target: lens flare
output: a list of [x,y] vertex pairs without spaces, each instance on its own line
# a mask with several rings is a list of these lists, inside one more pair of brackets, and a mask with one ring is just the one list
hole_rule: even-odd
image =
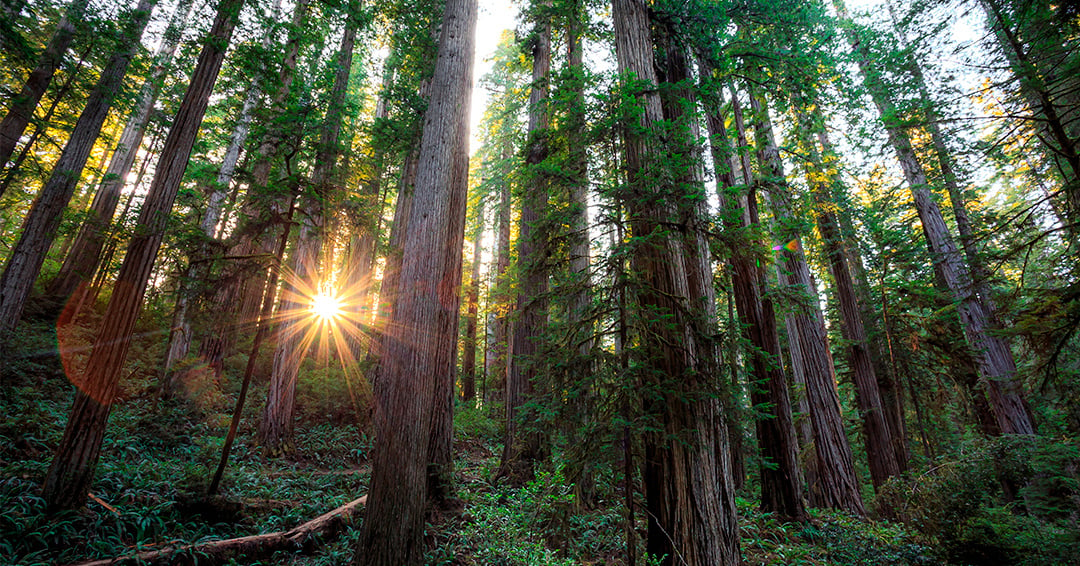
[[343,315],[342,302],[338,297],[327,294],[320,294],[312,297],[310,307],[312,314],[324,320],[331,320]]
[[778,252],[784,249],[789,250],[787,251],[795,252],[799,250],[799,243],[797,239],[795,239],[785,244],[773,246],[773,250]]

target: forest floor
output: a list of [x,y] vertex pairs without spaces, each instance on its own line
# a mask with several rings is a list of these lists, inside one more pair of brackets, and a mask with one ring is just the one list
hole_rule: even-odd
[[[37,491],[60,433],[67,401],[47,400],[40,390],[20,388],[6,401],[0,433],[0,564],[70,564],[89,559],[115,557],[169,545],[238,537],[289,529],[366,493],[370,469],[366,462],[368,439],[352,425],[325,425],[297,432],[295,455],[286,459],[265,460],[250,441],[254,431],[246,425],[237,444],[222,488],[226,503],[206,504],[201,498],[222,443],[221,433],[204,423],[188,419],[184,411],[145,399],[129,399],[114,410],[91,501],[84,510],[46,517]],[[618,486],[600,474],[598,506],[590,511],[576,509],[572,488],[558,471],[540,471],[536,480],[518,489],[491,481],[498,464],[499,448],[483,438],[459,436],[455,474],[459,496],[465,504],[463,513],[431,518],[428,564],[483,565],[626,564],[625,512]],[[939,564],[930,548],[899,526],[882,522],[866,523],[837,513],[817,513],[808,525],[784,524],[756,511],[753,499],[738,498],[743,534],[742,548],[747,564]],[[343,536],[314,547],[312,554],[278,553],[266,559],[236,563],[330,565],[349,563],[359,532],[356,522]],[[639,510],[637,529],[645,530]]]
[[[187,402],[162,402],[156,394],[150,360],[156,353],[147,351],[145,364],[136,357],[109,422],[91,499],[85,509],[47,516],[38,489],[63,430],[73,393],[56,356],[29,358],[8,370],[0,396],[0,565],[63,565],[186,544],[288,530],[367,493],[371,440],[349,410],[350,418],[319,413],[310,391],[301,391],[302,409],[291,457],[266,460],[252,440],[266,386],[254,388],[222,487],[222,497],[209,506],[203,496],[223,445],[234,384],[219,386],[230,394],[195,388]],[[429,518],[427,563],[437,565],[626,565],[624,494],[617,465],[597,471],[597,502],[593,509],[581,509],[561,468],[539,470],[535,480],[517,489],[493,480],[500,455],[499,426],[490,411],[460,410],[455,419],[455,483],[464,510]],[[737,500],[742,530],[742,551],[746,564],[865,565],[942,564],[931,542],[895,523],[862,521],[840,514],[815,510],[808,524],[784,524],[757,510],[754,498],[746,491]],[[359,518],[339,537],[305,547],[309,554],[290,552],[230,563],[327,565],[348,564],[357,545]],[[645,526],[639,504],[634,529],[643,535]],[[640,556],[644,545],[637,539],[638,564],[651,564]]]

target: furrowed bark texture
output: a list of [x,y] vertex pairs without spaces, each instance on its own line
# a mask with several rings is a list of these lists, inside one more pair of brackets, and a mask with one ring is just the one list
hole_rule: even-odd
[[[469,136],[468,104],[457,116],[459,128],[449,208],[452,212],[448,239],[445,249],[444,267],[439,287],[441,295],[451,305],[440,313],[437,349],[443,371],[435,375],[435,396],[429,445],[427,500],[431,506],[445,508],[453,493],[452,475],[453,469],[453,406],[457,344],[460,316],[460,291],[463,273],[462,265],[467,201],[469,162],[468,152]],[[471,61],[462,76],[472,77]]]
[[[638,292],[643,316],[664,318],[665,322],[638,329],[642,332],[639,350],[642,385],[657,392],[654,400],[646,403],[645,411],[663,431],[645,434],[644,479],[648,512],[647,550],[665,564],[722,565],[739,564],[738,535],[727,446],[716,441],[719,404],[711,394],[712,376],[699,374],[695,366],[696,346],[687,315],[689,291],[683,248],[665,226],[677,217],[668,200],[672,195],[671,171],[666,171],[663,149],[656,137],[664,119],[660,98],[654,89],[636,94],[642,112],[638,123],[630,124],[624,133],[628,185],[623,197],[636,245],[632,252],[632,266],[640,279]],[[612,9],[619,71],[651,86],[656,82],[647,3],[641,0],[614,0]]]
[[427,475],[439,377],[444,376],[454,357],[453,343],[432,333],[447,329],[447,321],[457,319],[459,276],[449,276],[452,253],[460,260],[465,211],[464,183],[457,182],[461,157],[461,121],[467,119],[471,90],[471,76],[477,8],[475,0],[450,0],[445,4],[438,53],[430,88],[431,98],[425,115],[409,227],[404,243],[398,289],[384,342],[380,365],[380,395],[376,395],[376,446],[370,492],[371,500],[354,563],[366,566],[408,566],[422,564],[424,557],[424,511],[428,488]]
[[81,506],[85,501],[99,454],[109,412],[116,393],[122,367],[131,344],[132,334],[155,258],[197,134],[244,0],[222,0],[184,97],[164,146],[161,159],[139,217],[136,233],[129,246],[106,311],[103,324],[83,373],[73,377],[78,390],[67,426],[42,488],[43,497],[51,509],[68,509]]

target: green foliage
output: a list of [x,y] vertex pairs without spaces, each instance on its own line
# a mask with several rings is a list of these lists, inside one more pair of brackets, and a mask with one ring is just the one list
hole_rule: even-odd
[[502,413],[502,406],[490,405],[482,409],[478,409],[467,405],[457,407],[454,417],[454,436],[464,441],[477,440],[488,446],[493,446],[502,440],[502,424],[494,416]]
[[1038,437],[1007,436],[991,439],[974,438],[961,446],[958,455],[941,459],[923,474],[892,481],[883,488],[879,498],[895,507],[903,520],[936,540],[951,561],[968,564],[1076,564],[1080,553],[1080,531],[1076,528],[1080,513],[1080,448],[1072,441]]
[[494,471],[496,462],[490,459],[488,467],[477,479],[468,482],[461,493],[466,503],[465,513],[458,524],[447,525],[454,529],[440,531],[440,546],[429,554],[428,564],[453,564],[514,566],[539,565],[565,565],[585,563],[607,555],[616,554],[622,546],[619,510],[611,508],[591,513],[573,513],[574,505],[573,486],[565,481],[561,470],[538,472],[536,479],[519,488],[489,484],[486,480]]
[[347,371],[339,364],[317,363],[309,358],[302,363],[297,385],[297,412],[301,420],[306,423],[327,423],[335,425],[350,423],[355,423],[364,426],[369,422],[368,414],[371,403],[371,391],[367,380],[363,378],[363,366],[351,368]]
[[742,498],[737,498],[742,536],[742,549],[746,565],[827,565],[831,566],[878,565],[911,566],[940,564],[940,559],[921,537],[901,525],[887,522],[870,522],[839,512],[817,509],[811,510],[811,521],[805,524],[779,522],[771,513],[762,513],[757,508],[756,503]]

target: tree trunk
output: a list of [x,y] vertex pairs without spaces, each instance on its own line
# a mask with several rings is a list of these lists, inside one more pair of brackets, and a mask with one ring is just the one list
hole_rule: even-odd
[[[583,144],[572,144],[567,149],[568,214],[571,285],[567,317],[573,344],[577,344],[572,376],[576,381],[571,387],[569,410],[572,416],[567,422],[571,445],[580,448],[567,467],[567,479],[574,484],[575,503],[581,508],[588,509],[596,505],[595,467],[592,437],[588,421],[595,412],[594,390],[595,358],[593,351],[595,340],[595,322],[590,313],[592,302],[592,281],[590,271],[590,243],[587,207],[589,188],[587,147]],[[564,84],[572,94],[572,101],[564,111],[565,135],[574,136],[586,129],[585,69],[583,59],[582,31],[586,24],[587,13],[581,1],[573,1],[565,30],[567,64],[570,75]]]
[[455,263],[460,275],[460,247],[450,249],[464,238],[465,186],[460,180],[461,138],[469,106],[477,8],[475,0],[449,0],[445,5],[435,71],[430,84],[430,102],[425,114],[409,228],[405,235],[398,288],[385,337],[380,362],[380,387],[383,391],[375,417],[377,443],[370,486],[371,500],[354,563],[366,566],[412,566],[424,563],[424,509],[428,488],[428,465],[431,459],[433,425],[440,417],[434,415],[439,376],[445,376],[454,358],[453,342],[431,334],[452,327],[456,319],[460,278],[448,277]]
[[[240,153],[249,133],[253,111],[262,91],[254,80],[248,87],[236,124],[231,135],[216,178],[211,186],[200,228],[207,238],[208,242],[216,237],[226,193],[236,170]],[[202,294],[187,282],[193,282],[197,285],[209,276],[210,266],[207,261],[201,261],[196,265],[189,264],[181,279],[174,316],[163,366],[162,393],[167,397],[176,393],[184,375],[170,371],[189,351],[192,338],[191,325],[188,315],[190,301]],[[199,352],[209,361],[208,366],[214,373],[215,378],[219,378],[223,369],[225,352],[225,341],[214,337],[205,337]],[[231,289],[227,287],[215,297],[215,303],[227,312],[232,304]],[[212,245],[203,244],[196,253],[199,260],[207,260],[212,253]],[[271,21],[276,21],[280,11],[281,0],[274,0],[271,12]],[[266,51],[270,46],[272,34],[266,29],[260,46]],[[197,306],[205,310],[205,305],[198,301]]]
[[88,217],[84,222],[56,277],[48,285],[45,295],[60,301],[65,300],[91,278],[98,265],[106,234],[120,199],[120,193],[132,168],[150,118],[150,114],[160,90],[161,82],[171,65],[172,59],[179,44],[193,0],[182,0],[177,4],[156,54],[151,72],[141,87],[137,105],[129,116],[106,171],[92,202]]
[[[954,242],[938,206],[931,196],[929,182],[908,135],[895,120],[898,114],[878,71],[872,64],[854,29],[849,28],[848,36],[866,87],[874,102],[911,191],[924,233],[931,251],[931,259],[945,280],[957,308],[964,334],[975,359],[980,379],[987,384],[994,413],[1003,433],[1035,434],[1035,425],[1024,403],[1021,386],[1017,381],[1015,361],[1008,342],[995,334],[988,297],[979,297],[972,287],[969,269]],[[841,0],[832,1],[843,19],[850,21]]]
[[[791,189],[787,185],[767,106],[758,93],[751,96],[760,147],[764,148],[762,169],[768,171],[772,204],[779,222],[780,260],[776,266],[782,283],[800,292],[806,298],[796,305],[792,316],[795,333],[792,350],[793,364],[804,372],[801,378],[808,388],[812,382],[819,388],[828,382],[835,391],[835,372],[816,288],[811,276],[802,247],[802,223],[794,217],[791,202]],[[812,467],[817,481],[857,487],[853,464],[849,464],[842,470],[821,470],[820,462]],[[856,365],[856,382],[863,397],[877,399],[876,383],[871,367]],[[853,474],[843,480],[820,478],[818,474],[837,475],[846,473]],[[820,491],[811,487],[811,495],[814,502],[828,505],[820,496]],[[852,458],[849,445],[839,449],[848,458]],[[880,425],[883,421],[880,410],[873,422]],[[886,435],[883,440],[888,441],[887,429],[873,429]],[[849,501],[858,497],[858,491],[847,495]],[[889,475],[896,473],[894,460]],[[891,456],[891,445],[887,441],[885,446]],[[816,412],[806,403],[812,415]],[[842,444],[848,444],[845,437]]]
[[472,236],[473,240],[473,249],[469,285],[466,296],[467,309],[466,322],[466,335],[463,343],[461,383],[461,397],[466,406],[472,407],[475,405],[477,373],[476,355],[479,307],[480,274],[481,256],[482,251],[481,242],[483,234],[484,204],[481,199],[476,213],[477,219],[477,226]]
[[[811,504],[818,506],[842,509],[857,515],[865,514],[859,491],[851,449],[844,431],[835,379],[830,358],[816,361],[824,371],[806,371],[806,394],[814,440],[815,464],[817,483],[809,486]],[[727,167],[717,173],[727,186],[737,185],[735,178],[736,164],[728,160],[727,156],[731,155],[723,121],[716,110],[719,101],[709,101],[714,105],[706,115],[713,146],[714,162],[717,167]],[[810,335],[799,337],[799,344],[826,343],[823,321],[797,326]],[[808,289],[814,288],[806,271],[806,280],[801,282]],[[706,60],[702,58],[703,68],[712,68]],[[808,349],[804,354],[812,352],[820,353],[820,349]],[[803,355],[804,365],[808,365],[808,355]]]
[[[677,222],[677,212],[668,199],[678,198],[680,188],[658,179],[655,173],[664,170],[668,156],[657,139],[664,116],[657,90],[635,92],[642,114],[624,130],[628,186],[620,197],[628,212],[634,243],[630,259],[640,281],[638,290],[642,316],[638,351],[641,385],[653,395],[646,395],[645,414],[655,420],[656,432],[646,433],[644,477],[648,515],[647,550],[665,565],[679,563],[691,566],[739,564],[740,558],[727,438],[715,438],[724,431],[717,400],[701,393],[715,387],[711,376],[698,373],[696,365],[697,343],[686,316],[690,292],[683,247],[668,231],[669,222]],[[657,84],[647,3],[641,0],[614,0],[612,9],[619,71],[649,85]],[[665,322],[649,325],[658,318]]]
[[828,170],[812,138],[810,130],[814,125],[806,114],[800,114],[800,139],[809,157],[807,168],[808,183],[814,196],[816,205],[816,219],[839,305],[842,335],[847,346],[847,356],[856,390],[856,397],[862,422],[871,477],[874,488],[878,489],[888,479],[901,473],[896,451],[897,442],[891,429],[870,355],[870,350],[855,291],[855,287],[837,218],[833,211],[838,207],[834,198]]
[[345,97],[352,64],[357,22],[349,14],[339,50],[335,75],[309,188],[301,198],[303,216],[295,249],[288,270],[293,275],[287,279],[279,312],[283,313],[270,378],[268,396],[259,430],[259,440],[265,453],[275,456],[291,451],[296,387],[300,363],[312,341],[321,336],[325,340],[331,325],[337,321],[314,319],[307,313],[313,297],[329,291],[319,275],[325,205],[333,200],[334,175],[339,149],[338,144],[344,116]]
[[41,54],[36,67],[32,70],[18,95],[13,99],[6,115],[0,123],[0,171],[7,164],[18,142],[30,121],[37,106],[62,61],[75,33],[75,26],[83,20],[89,0],[72,0],[66,9],[49,43]]
[[266,259],[273,257],[275,237],[289,202],[294,196],[287,191],[280,191],[276,198],[267,198],[267,188],[270,184],[271,167],[280,146],[288,137],[276,121],[282,114],[296,74],[296,60],[300,45],[301,30],[311,0],[300,0],[295,5],[278,79],[276,91],[271,102],[267,130],[257,150],[246,199],[241,208],[241,219],[236,242],[228,252],[231,256],[256,258],[250,261],[236,262],[227,284],[218,289],[213,302],[221,307],[215,315],[211,328],[200,345],[199,355],[215,373],[215,377],[220,377],[224,360],[231,349],[236,329],[256,319],[259,311],[261,292],[265,285],[267,274]]
[[3,274],[0,278],[0,342],[15,329],[63,216],[63,212],[71,199],[89,155],[100,132],[112,103],[121,92],[123,79],[153,9],[156,0],[140,0],[139,4],[129,15],[118,43],[119,47],[107,63],[50,175],[24,221],[19,241],[13,249]]
[[[351,221],[351,229],[346,274],[346,308],[351,310],[358,319],[378,317],[378,305],[374,303],[373,281],[378,239],[385,203],[383,178],[386,174],[387,158],[386,151],[379,147],[373,159],[372,179],[361,182],[358,206],[350,207],[347,213]],[[388,99],[400,61],[394,54],[392,46],[392,52],[387,58],[382,80],[382,87],[376,107],[373,124],[378,124],[388,118]],[[348,338],[353,359],[359,361],[363,358],[374,338],[371,333],[359,333]]]
[[[431,506],[442,509],[448,508],[453,490],[452,478],[453,466],[452,442],[453,438],[453,397],[456,369],[457,338],[459,334],[460,308],[460,290],[462,282],[462,268],[468,185],[469,161],[469,125],[468,110],[458,120],[458,135],[449,209],[456,212],[451,216],[451,220],[440,287],[453,289],[448,298],[444,298],[444,304],[449,303],[447,311],[440,313],[439,326],[436,330],[438,341],[436,348],[445,355],[442,372],[435,375],[436,380],[433,413],[429,443],[427,500]],[[472,77],[472,65],[468,65],[463,76]]]
[[[801,521],[806,519],[798,461],[798,442],[794,427],[787,381],[783,368],[774,307],[768,295],[765,270],[761,266],[765,247],[761,240],[762,234],[757,212],[757,194],[748,167],[742,167],[748,192],[743,196],[732,172],[730,152],[722,119],[714,110],[710,112],[710,136],[714,141],[714,162],[720,166],[728,165],[728,170],[717,171],[720,181],[719,195],[725,232],[728,236],[733,289],[736,307],[751,349],[748,355],[751,361],[750,394],[752,403],[766,413],[755,420],[761,460],[761,510],[775,513],[786,519]],[[740,148],[746,145],[742,114],[737,95],[733,89],[732,104]]]
[[[532,44],[532,82],[529,100],[529,120],[526,147],[527,188],[522,201],[518,245],[518,264],[521,277],[506,385],[506,426],[502,459],[497,477],[508,477],[513,485],[522,485],[534,477],[533,463],[540,455],[540,437],[537,431],[519,432],[520,425],[535,418],[528,418],[522,405],[534,398],[534,380],[538,374],[540,343],[547,324],[548,271],[546,267],[548,232],[547,208],[550,180],[540,167],[549,154],[550,118],[548,98],[551,62],[551,24],[549,16],[541,16],[536,23],[535,40]],[[550,3],[540,0],[539,9],[550,9]]]
[[[509,350],[509,333],[510,327],[508,299],[507,297],[509,284],[506,280],[506,273],[510,265],[511,192],[511,185],[508,179],[504,177],[499,192],[497,246],[495,258],[494,283],[490,292],[495,313],[494,331],[487,359],[486,373],[493,386],[492,397],[496,400],[501,400],[506,383],[507,357]],[[510,160],[512,149],[508,138],[504,143],[502,156],[504,160]]]
[[[907,471],[910,458],[907,427],[905,421],[904,395],[900,383],[900,375],[883,321],[878,318],[875,308],[876,301],[871,294],[871,284],[859,250],[859,236],[851,218],[851,211],[841,204],[839,210],[835,211],[834,218],[838,223],[841,249],[853,281],[855,301],[859,308],[861,321],[866,335],[871,360],[894,446],[895,457],[902,473]],[[821,148],[821,158],[824,164],[839,158],[834,148],[824,127],[817,127],[817,138]],[[833,189],[832,198],[838,202],[846,198],[846,190],[837,168],[831,167],[829,181]]]
[[69,509],[81,506],[85,501],[99,454],[109,412],[118,387],[121,369],[131,344],[132,334],[155,258],[199,128],[235,26],[243,0],[221,0],[215,19],[182,102],[165,143],[150,190],[142,207],[136,231],[128,248],[104,318],[104,322],[82,375],[72,376],[78,390],[67,426],[42,488],[42,494],[49,507],[55,509]]

